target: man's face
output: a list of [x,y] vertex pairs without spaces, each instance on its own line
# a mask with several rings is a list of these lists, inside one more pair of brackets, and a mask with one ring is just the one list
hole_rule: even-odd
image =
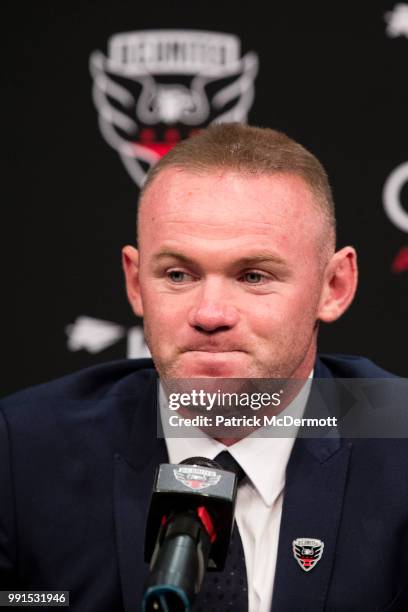
[[322,245],[323,219],[313,203],[313,195],[302,179],[294,175],[248,176],[229,171],[197,174],[169,167],[160,173],[144,195],[139,221],[139,257],[134,249],[131,256],[134,272],[128,288],[135,313],[144,318],[146,340],[160,375],[165,378],[213,377],[236,378],[306,377],[313,366],[316,348],[316,325],[323,286]]

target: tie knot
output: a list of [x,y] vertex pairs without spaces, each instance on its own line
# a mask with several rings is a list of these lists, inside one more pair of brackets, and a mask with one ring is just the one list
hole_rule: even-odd
[[239,485],[245,476],[246,476],[245,472],[239,464],[231,454],[227,451],[223,451],[217,455],[213,460],[219,465],[221,469],[235,473],[237,479]]

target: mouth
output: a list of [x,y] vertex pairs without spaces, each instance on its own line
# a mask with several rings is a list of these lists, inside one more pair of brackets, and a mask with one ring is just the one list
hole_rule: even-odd
[[184,367],[183,371],[186,378],[193,376],[194,377],[218,378],[219,377],[226,378],[243,376],[243,366],[246,362],[245,351],[231,347],[209,346],[202,346],[198,347],[190,347],[182,351],[180,364]]
[[210,346],[204,346],[200,347],[190,347],[182,352],[189,352],[210,353],[228,353],[245,352],[240,349],[233,347]]
[[244,356],[244,352],[240,350],[210,347],[210,348],[191,349],[184,352],[184,356],[190,361],[197,363],[214,365],[218,364],[221,365],[237,363],[238,361],[242,361],[242,357]]

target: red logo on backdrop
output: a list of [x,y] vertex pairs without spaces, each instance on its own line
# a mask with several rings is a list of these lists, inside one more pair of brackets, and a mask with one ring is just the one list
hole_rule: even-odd
[[398,273],[408,270],[408,247],[402,247],[397,254],[393,262],[392,267],[393,272]]
[[180,140],[193,135],[196,131],[212,122],[246,122],[254,97],[254,82],[258,69],[258,57],[253,51],[241,57],[239,38],[232,34],[206,31],[184,30],[149,30],[116,34],[109,39],[107,56],[100,51],[94,51],[90,58],[90,71],[93,78],[93,99],[98,112],[100,130],[107,143],[117,151],[127,171],[140,188],[143,184],[147,171]]

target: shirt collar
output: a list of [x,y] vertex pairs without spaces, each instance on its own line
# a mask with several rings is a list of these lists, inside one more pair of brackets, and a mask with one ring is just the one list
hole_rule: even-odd
[[[227,450],[240,465],[267,506],[271,506],[284,488],[286,469],[297,432],[292,430],[292,436],[288,438],[269,436],[267,428],[263,428],[228,447],[201,431],[196,432],[198,437],[165,437],[170,463],[178,463],[190,457],[205,457],[212,460],[222,451]],[[309,397],[313,374],[312,370],[306,383],[298,395],[280,415],[288,413],[292,415],[302,417]],[[160,394],[162,406],[163,399],[162,389]]]

